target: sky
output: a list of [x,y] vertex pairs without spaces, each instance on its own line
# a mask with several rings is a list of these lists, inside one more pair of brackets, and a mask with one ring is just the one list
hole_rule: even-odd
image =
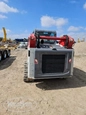
[[0,37],[3,37],[3,34],[2,27],[5,27],[7,32],[7,38],[15,39],[16,38],[27,38],[34,29],[51,30],[53,30],[57,32],[57,36],[68,35],[76,39],[80,38],[81,39],[86,38],[86,0],[0,0]]

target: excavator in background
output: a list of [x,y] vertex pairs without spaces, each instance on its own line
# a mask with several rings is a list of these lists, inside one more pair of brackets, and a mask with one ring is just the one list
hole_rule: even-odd
[[11,51],[12,49],[16,49],[17,48],[16,44],[12,43],[12,41],[7,39],[7,35],[5,27],[1,28],[3,29],[4,36],[1,42],[0,43],[0,61],[3,59],[7,59],[5,58],[10,57]]
[[7,35],[5,27],[2,28],[4,36],[2,40],[2,42],[7,43],[11,43],[13,41],[11,39],[7,39]]
[[5,27],[1,28],[3,29],[3,32],[4,36],[2,40],[2,42],[8,43],[12,43],[12,40],[11,39],[7,39],[7,35]]
[[3,29],[4,37],[0,43],[0,61],[7,58],[8,57],[10,57],[11,51],[8,47],[8,44],[5,42],[7,42],[6,31],[4,27],[1,29]]
[[11,39],[7,39],[7,35],[5,27],[1,28],[3,29],[4,36],[2,40],[2,44],[4,44],[10,49],[16,49],[17,47],[16,43],[14,43]]
[[2,30],[3,28],[4,38],[3,37],[2,42],[6,42],[7,40],[7,35],[6,37],[7,33],[6,35],[6,30],[3,26]]

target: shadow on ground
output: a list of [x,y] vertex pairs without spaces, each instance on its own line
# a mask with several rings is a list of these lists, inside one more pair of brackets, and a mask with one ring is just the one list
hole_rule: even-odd
[[6,69],[7,67],[11,66],[11,65],[14,61],[16,58],[16,56],[12,56],[6,59],[1,61],[0,64],[0,70]]
[[77,68],[74,68],[74,73],[73,77],[65,79],[56,79],[42,80],[36,83],[36,86],[41,89],[48,90],[56,90],[70,88],[75,88],[82,87],[86,86],[86,72],[83,71]]

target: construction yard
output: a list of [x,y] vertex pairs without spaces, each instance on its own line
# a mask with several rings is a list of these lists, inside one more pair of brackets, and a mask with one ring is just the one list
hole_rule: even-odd
[[12,52],[11,57],[1,61],[0,64],[0,115],[86,115],[86,42],[82,42],[80,43],[76,43],[74,47],[75,51],[74,64],[74,75],[72,78],[64,79],[60,79],[42,80],[38,80],[34,82],[26,83],[23,81],[24,71],[24,64],[27,59],[27,50],[25,49],[20,49],[12,50]]

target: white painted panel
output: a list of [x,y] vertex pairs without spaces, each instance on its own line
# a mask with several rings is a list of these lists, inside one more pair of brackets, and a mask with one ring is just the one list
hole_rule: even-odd
[[34,78],[34,75],[35,71],[34,73],[35,68],[34,70],[35,64],[34,66],[35,53],[35,48],[30,48],[27,50],[30,50],[30,58],[28,55],[28,78]]

